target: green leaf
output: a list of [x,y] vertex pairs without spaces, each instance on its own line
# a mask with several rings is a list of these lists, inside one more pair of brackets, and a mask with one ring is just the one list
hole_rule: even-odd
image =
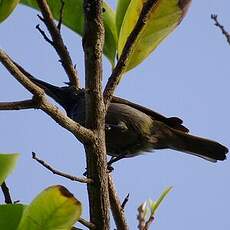
[[1,185],[8,175],[13,171],[16,165],[16,161],[19,155],[20,154],[0,154],[0,183]]
[[153,202],[155,201],[150,202],[151,208],[151,215],[155,215],[154,214],[158,208],[161,203],[170,191],[171,191],[172,187],[169,187],[165,189],[160,196],[157,201]]
[[116,26],[118,35],[119,35],[121,26],[125,15],[126,13],[126,11],[129,5],[131,0],[118,0],[116,10]]
[[[192,0],[158,0],[151,12],[150,17],[146,21],[144,27],[140,33],[137,38],[133,49],[129,57],[126,70],[127,71],[133,68],[142,62],[162,41],[165,38],[174,30],[181,21],[185,14],[191,1]],[[118,56],[120,56],[125,45],[127,39],[136,24],[144,4],[145,0],[131,0],[125,15],[121,28],[118,41]]]
[[15,8],[19,2],[21,0],[0,0],[0,22],[4,21],[12,12]]
[[25,207],[24,205],[20,204],[9,204],[5,205],[0,205],[0,229],[5,230],[16,230],[19,224],[23,211]]
[[73,225],[80,217],[82,210],[81,203],[64,187],[60,185],[55,185],[57,186],[52,186],[46,189],[37,196],[32,202],[25,210],[22,217],[18,230],[44,230],[42,229],[49,230],[69,230]]
[[107,4],[104,2],[103,7],[105,11],[104,11],[103,15],[105,31],[105,39],[104,50],[104,54],[107,56],[110,61],[112,65],[112,67],[114,67],[114,63],[115,57],[117,50],[117,43],[118,37],[115,22],[115,14],[111,7]]
[[[105,36],[104,53],[110,61],[113,66],[116,53],[117,45],[117,36],[115,22],[115,15],[113,11],[109,5],[104,1],[103,8],[104,6],[104,12],[103,14],[105,30]],[[75,32],[82,36],[83,32],[84,23],[83,6],[83,0],[65,0],[64,10],[63,15],[63,24]],[[49,6],[55,19],[59,21],[60,15],[61,1],[57,0],[48,0]],[[21,0],[20,3],[39,10],[36,0]]]

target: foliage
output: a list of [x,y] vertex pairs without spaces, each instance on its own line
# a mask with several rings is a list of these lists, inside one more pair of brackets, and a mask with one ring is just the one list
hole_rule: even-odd
[[[54,229],[69,230],[80,217],[82,210],[81,203],[64,187],[60,185],[56,185],[46,189],[37,196],[29,205],[15,204],[0,205],[0,229],[34,230],[45,229],[50,230]],[[126,64],[124,72],[128,71],[140,64],[149,55],[155,50],[158,46],[177,26],[181,21],[191,0],[157,0],[150,13],[143,23],[144,25],[133,45]],[[114,69],[116,56],[120,58],[125,49],[127,43],[135,28],[138,24],[143,9],[146,1],[142,0],[118,0],[115,12],[104,0],[103,7],[103,19],[105,30],[104,54],[109,60]],[[84,27],[83,0],[65,0],[64,5],[64,11],[62,17],[63,24],[79,35],[83,37]],[[4,182],[7,176],[11,173],[15,166],[18,154],[2,154],[0,157],[0,185]],[[153,219],[155,212],[165,197],[171,189],[171,187],[165,190],[156,202],[150,201],[143,204],[146,219],[149,212],[149,220]],[[0,23],[8,17],[19,2],[19,0],[0,0]],[[53,15],[56,20],[60,20],[61,1],[53,0],[47,0]],[[36,0],[21,0],[20,3],[35,9],[39,10]]]
[[138,218],[140,226],[142,223],[140,222],[144,222],[143,225],[145,225],[144,229],[149,229],[150,224],[151,224],[155,217],[155,214],[160,205],[165,198],[168,194],[171,191],[172,187],[168,187],[162,192],[159,198],[155,201],[150,199],[142,204],[140,206],[138,210],[139,210]]
[[46,189],[37,196],[28,206],[21,204],[8,204],[0,205],[0,229],[15,230],[25,230],[29,229],[38,230],[42,229],[53,230],[53,229],[68,230],[73,226],[75,222],[79,220],[82,211],[82,207],[80,202],[64,187],[60,185],[55,185],[57,186],[52,186]]
[[[167,36],[174,30],[181,20],[183,12],[183,8],[180,8],[178,0],[159,0],[156,4],[151,12],[151,14],[146,21],[143,29],[139,35],[137,39],[133,50],[129,58],[126,70],[127,71],[133,68],[139,64],[160,44],[163,39]],[[132,0],[129,4],[127,8],[120,29],[119,27],[118,52],[118,56],[120,56],[122,52],[128,37],[134,28],[137,22],[145,1],[136,0]],[[118,25],[121,18],[117,17],[118,22],[117,23]],[[117,8],[123,11],[124,8],[119,7],[121,8]],[[120,15],[119,10],[116,15]]]
[[[140,64],[147,56],[153,52],[162,41],[165,38],[174,30],[181,21],[184,15],[190,1],[171,0],[158,0],[152,10],[150,17],[146,20],[145,25],[136,42],[135,47],[132,51],[127,64],[126,71],[128,71]],[[103,7],[104,9],[103,14],[105,30],[105,36],[104,53],[111,63],[112,67],[114,67],[116,54],[119,58],[130,34],[137,22],[145,1],[141,0],[118,0],[115,12],[105,1]],[[83,10],[83,0],[65,0],[63,19],[63,24],[75,32],[82,36],[83,34],[84,19]],[[4,4],[0,5],[0,12],[4,12],[3,14],[4,20],[13,10],[12,4],[15,7],[18,1],[3,1]],[[49,5],[55,19],[59,21],[60,15],[61,1],[52,0],[48,0]],[[20,3],[36,9],[39,9],[35,0],[21,0]],[[184,5],[183,2],[187,2]]]
[[[116,52],[117,41],[117,37],[115,25],[115,15],[113,11],[109,5],[104,1],[104,14],[103,12],[105,31],[105,38],[104,53],[111,63],[113,66]],[[83,0],[65,0],[64,10],[63,15],[63,24],[75,32],[82,36],[83,34],[84,19],[83,12]],[[53,0],[48,0],[49,5],[53,15],[55,19],[59,20],[60,16],[61,1]],[[38,9],[37,5],[36,0],[21,0],[20,3],[36,9]]]
[[11,13],[15,8],[19,2],[21,0],[0,0],[0,22],[4,21]]
[[73,225],[80,217],[82,209],[81,204],[65,187],[58,185],[56,186],[52,186],[46,189],[42,192],[34,199],[30,205],[26,207],[24,211],[19,225],[18,230],[25,230],[30,229],[37,230],[44,229],[51,230],[56,229],[65,230],[69,230]]
[[0,184],[2,184],[5,180],[8,175],[13,171],[16,165],[16,161],[19,155],[20,154],[0,154]]

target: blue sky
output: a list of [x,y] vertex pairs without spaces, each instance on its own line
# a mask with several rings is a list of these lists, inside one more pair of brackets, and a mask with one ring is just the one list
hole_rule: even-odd
[[[229,14],[230,4],[229,0],[208,0],[198,1],[194,0],[187,16],[177,30],[163,42],[155,52],[143,63],[126,75],[116,91],[116,95],[123,97],[153,109],[168,116],[180,116],[193,134],[216,140],[230,147],[229,128],[230,107],[229,102],[230,70],[229,66],[230,54],[230,48],[225,39],[210,19],[210,13],[219,13],[219,19],[230,31],[230,18]],[[199,229],[230,229],[229,211],[230,199],[230,186],[229,182],[230,164],[229,160],[214,164],[192,156],[169,150],[161,150],[131,159],[124,160],[117,163],[113,174],[121,200],[130,192],[130,199],[126,207],[127,218],[131,229],[136,229],[137,224],[136,220],[137,208],[139,204],[149,198],[156,199],[167,186],[173,186],[173,189],[158,211],[153,229],[163,230],[168,229],[186,230]],[[84,217],[87,218],[87,200],[85,186],[53,175],[31,159],[31,152],[35,151],[39,157],[49,162],[56,168],[74,175],[81,175],[85,169],[85,164],[83,148],[70,133],[61,128],[44,113],[36,110],[14,112],[0,112],[0,124],[1,130],[0,153],[20,152],[21,156],[16,170],[7,181],[14,199],[26,203],[30,202],[39,191],[53,184],[63,184],[84,203]],[[19,6],[6,22],[0,24],[0,47],[8,52],[8,54],[33,74],[42,79],[61,86],[67,79],[55,52],[42,38],[35,28],[36,24],[40,23],[36,16],[37,12],[25,7]],[[0,101],[11,101],[30,98],[30,94],[0,66]],[[82,81],[84,77],[83,56],[80,37],[67,29],[63,28],[63,36],[79,71]],[[109,62],[104,60],[104,77],[106,81],[110,74]],[[109,1],[114,5],[114,1]]]

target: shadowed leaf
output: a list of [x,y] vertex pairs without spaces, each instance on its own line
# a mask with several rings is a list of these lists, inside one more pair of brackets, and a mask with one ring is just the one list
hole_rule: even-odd
[[0,0],[0,22],[4,21],[12,12],[15,8],[19,2],[21,0]]
[[5,230],[16,230],[17,228],[24,210],[25,206],[21,204],[8,204],[6,205],[0,205],[0,229]]

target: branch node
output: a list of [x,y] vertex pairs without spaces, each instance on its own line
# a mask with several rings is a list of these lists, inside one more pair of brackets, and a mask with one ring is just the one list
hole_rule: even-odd
[[71,84],[77,88],[80,88],[80,82],[79,77],[73,66],[72,60],[68,51],[65,45],[60,32],[63,14],[64,2],[65,1],[61,0],[61,5],[59,21],[58,26],[54,21],[54,19],[51,11],[47,2],[48,1],[42,0],[37,0],[37,3],[39,7],[43,17],[43,21],[47,28],[52,39],[50,43],[50,39],[47,40],[47,36],[46,36],[42,33],[46,41],[48,41],[49,40],[49,42],[53,47],[56,51],[62,62],[63,67],[68,77]]
[[137,38],[143,29],[145,24],[146,24],[146,20],[149,16],[153,8],[158,1],[156,0],[146,0],[143,5],[140,15],[132,31],[128,37],[124,47],[116,65],[110,77],[109,78],[107,83],[105,87],[103,95],[104,95],[104,101],[106,109],[107,110],[111,100],[114,92],[122,77],[126,69],[126,64],[127,66],[128,59],[136,43]]

